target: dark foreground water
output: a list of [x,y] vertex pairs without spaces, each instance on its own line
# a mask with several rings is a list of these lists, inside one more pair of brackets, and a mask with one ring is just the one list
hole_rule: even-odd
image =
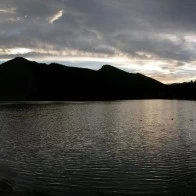
[[151,195],[155,194],[160,195],[192,195],[196,194],[196,102],[186,101],[150,100],[146,101],[92,102],[87,103],[35,104],[6,104],[0,106],[0,195],[46,195],[50,196],[57,195],[133,195],[137,194],[146,195]]

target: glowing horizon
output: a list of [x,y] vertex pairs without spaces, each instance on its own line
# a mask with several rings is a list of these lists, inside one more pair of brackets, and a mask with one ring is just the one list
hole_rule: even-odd
[[[169,62],[165,62],[158,60],[148,60],[134,59],[118,57],[103,58],[93,57],[85,57],[79,56],[81,57],[71,56],[60,57],[56,56],[52,57],[47,56],[45,57],[23,57],[31,61],[36,61],[39,63],[43,63],[41,62],[48,63],[59,63],[63,65],[70,66],[86,68],[98,70],[101,67],[106,64],[110,64],[110,65],[131,73],[140,73],[155,79],[161,82],[166,84],[173,83],[189,82],[191,80],[195,80],[195,77],[190,78],[189,74],[186,75],[186,72],[192,71],[196,72],[196,62],[192,62],[195,66],[185,65],[181,71],[181,77],[177,76],[176,78],[170,76],[171,73],[166,69],[167,70],[164,70],[164,66]],[[26,49],[22,49],[18,50],[21,51],[16,55],[20,56],[23,56],[24,52],[28,50]],[[12,59],[13,58],[4,58],[6,59],[1,59],[1,62],[5,62]],[[12,50],[9,51],[16,51],[16,49]],[[142,66],[141,64],[142,61]],[[172,62],[175,63],[177,62]],[[163,68],[160,67],[162,66]]]

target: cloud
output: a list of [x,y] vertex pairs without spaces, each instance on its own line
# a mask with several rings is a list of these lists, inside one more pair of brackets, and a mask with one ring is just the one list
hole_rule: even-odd
[[0,9],[0,13],[13,14],[17,13],[16,12],[16,8],[9,8],[7,9]]
[[34,50],[27,48],[11,48],[1,49],[0,47],[0,55],[13,55],[26,54],[31,52]]
[[[20,54],[18,48],[29,49],[23,56],[34,59],[49,59],[52,61],[77,61],[78,65],[91,62],[95,59],[93,64],[89,63],[89,68],[94,68],[95,63],[106,62],[133,72],[140,72],[160,79],[162,76],[162,81],[167,81],[166,75],[168,75],[168,80],[178,80],[177,75],[181,81],[185,69],[186,71],[186,78],[192,78],[195,64],[196,54],[196,24],[194,20],[196,17],[196,4],[195,0],[188,0],[184,1],[174,0],[108,0],[55,0],[49,0],[45,1],[41,0],[22,0],[18,1],[12,0],[0,0],[0,47],[1,45],[0,59],[12,58],[18,54]],[[17,49],[13,53],[13,49]]]
[[52,24],[56,21],[60,19],[63,15],[63,10],[60,10],[60,11],[56,13],[56,14],[49,18],[49,23]]

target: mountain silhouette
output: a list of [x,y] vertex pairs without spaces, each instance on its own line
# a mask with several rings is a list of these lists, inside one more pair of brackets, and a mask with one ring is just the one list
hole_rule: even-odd
[[193,91],[195,88],[195,83],[196,82],[172,85],[166,85],[158,81],[138,73],[135,74],[126,72],[110,65],[105,65],[97,71],[83,68],[69,67],[55,63],[47,64],[34,62],[21,57],[17,57],[0,65],[0,100],[4,101],[15,100],[60,100],[64,101],[68,100],[72,101],[95,100],[112,100],[135,99],[157,99],[161,98],[188,99],[195,99],[196,97]]

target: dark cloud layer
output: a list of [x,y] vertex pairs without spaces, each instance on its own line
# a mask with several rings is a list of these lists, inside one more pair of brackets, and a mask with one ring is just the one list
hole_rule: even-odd
[[[196,25],[195,21],[196,15],[196,2],[193,0],[180,1],[182,0],[82,0],[49,0],[45,1],[41,0],[0,0],[0,53],[1,59],[11,58],[20,54],[32,58],[39,57],[39,58],[48,56],[57,58],[58,57],[70,57],[98,58],[102,59],[107,58],[122,58],[129,59],[131,63],[134,59],[138,60],[151,60],[155,65],[158,60],[164,62],[158,66],[169,74],[171,70],[178,68],[183,72],[187,64],[196,68],[194,64],[196,56],[195,48],[196,46]],[[21,48],[19,53],[11,49],[17,49]],[[154,73],[156,73],[158,68],[154,66]],[[145,65],[148,70],[148,63]],[[158,73],[161,74],[161,69]]]

